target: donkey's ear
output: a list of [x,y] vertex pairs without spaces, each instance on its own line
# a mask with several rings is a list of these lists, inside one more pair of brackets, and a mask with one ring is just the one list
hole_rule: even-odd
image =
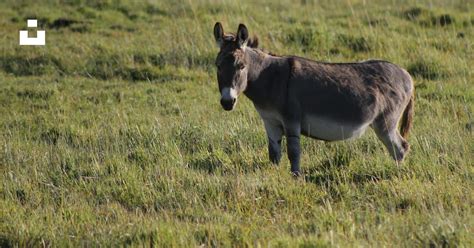
[[216,24],[214,26],[214,35],[216,42],[217,43],[219,47],[221,47],[223,43],[224,31],[222,26],[220,22],[216,22]]
[[247,44],[249,38],[249,34],[247,28],[244,24],[239,24],[239,25],[237,33],[237,41],[240,47],[245,47]]

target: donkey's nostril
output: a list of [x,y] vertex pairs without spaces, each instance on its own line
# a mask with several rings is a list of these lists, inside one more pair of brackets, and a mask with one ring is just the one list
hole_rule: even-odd
[[236,101],[236,98],[227,99],[223,99],[223,97],[220,101],[221,104],[224,109],[225,110],[230,111],[228,110],[232,110]]

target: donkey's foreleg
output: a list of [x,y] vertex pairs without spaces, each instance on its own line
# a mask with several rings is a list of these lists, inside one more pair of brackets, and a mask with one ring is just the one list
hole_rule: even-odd
[[283,129],[281,125],[281,124],[276,121],[268,120],[264,120],[265,127],[268,139],[268,146],[269,158],[271,162],[275,164],[279,164],[281,157],[281,144],[283,133]]
[[300,137],[299,135],[297,136],[287,136],[287,145],[288,157],[290,161],[291,167],[291,171],[295,176],[299,176],[300,174]]
[[300,146],[300,130],[299,125],[296,125],[296,127],[290,128],[292,127],[286,128],[287,147],[288,157],[290,161],[291,167],[291,172],[296,176],[300,176],[300,155],[301,151]]
[[278,165],[281,159],[281,139],[277,141],[271,140],[269,136],[268,152],[269,150],[269,158],[272,163]]

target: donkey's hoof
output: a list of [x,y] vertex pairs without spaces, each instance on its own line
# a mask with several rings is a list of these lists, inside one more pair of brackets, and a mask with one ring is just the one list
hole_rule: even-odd
[[397,164],[400,164],[405,160],[406,156],[407,155],[409,150],[402,149],[400,150],[395,152],[394,156],[393,154],[393,159],[395,160]]
[[276,160],[270,159],[270,162],[273,164],[271,165],[278,166],[280,162],[280,160]]
[[302,174],[300,171],[292,171],[291,173],[294,178],[301,178]]

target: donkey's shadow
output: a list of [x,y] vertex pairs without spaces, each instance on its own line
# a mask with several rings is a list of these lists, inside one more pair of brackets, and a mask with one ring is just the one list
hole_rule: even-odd
[[269,163],[262,162],[257,159],[251,159],[251,161],[234,161],[224,154],[217,152],[210,152],[193,157],[187,164],[188,168],[198,171],[206,173],[212,175],[217,173],[228,174],[246,174],[254,172],[262,169],[265,167],[270,166]]
[[337,159],[326,159],[321,162],[318,166],[308,168],[304,174],[304,180],[307,182],[313,183],[319,186],[328,186],[332,182],[336,182],[337,178],[333,171],[336,170],[343,170],[349,164],[345,162],[345,159],[341,159],[338,155]]
[[[337,183],[342,181],[351,183],[357,185],[363,185],[367,183],[376,182],[383,180],[388,180],[399,174],[399,167],[391,165],[375,167],[371,167],[370,169],[363,168],[354,170],[349,168],[350,161],[343,157],[337,156],[335,158],[323,160],[318,166],[312,167],[306,170],[304,178],[306,182],[313,183],[319,186],[327,187],[334,183]],[[341,172],[345,170],[348,172]]]

